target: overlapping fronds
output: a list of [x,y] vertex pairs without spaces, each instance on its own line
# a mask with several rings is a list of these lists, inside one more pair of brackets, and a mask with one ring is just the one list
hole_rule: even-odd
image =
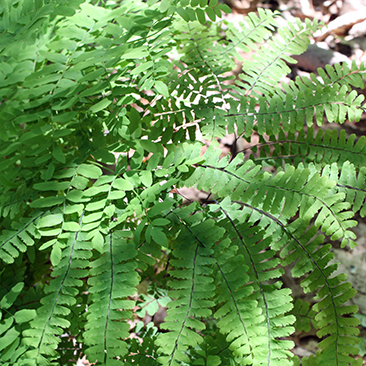
[[350,215],[342,212],[350,206],[339,203],[344,199],[343,194],[334,195],[333,189],[335,182],[317,173],[313,174],[310,170],[302,167],[296,168],[288,165],[284,171],[279,172],[275,176],[265,171],[261,170],[260,166],[256,166],[249,160],[242,165],[242,158],[239,154],[233,161],[229,163],[223,159],[216,164],[214,160],[218,158],[219,150],[216,154],[212,154],[205,164],[199,165],[187,180],[183,180],[181,184],[194,185],[198,188],[223,198],[229,194],[229,189],[232,193],[230,199],[243,203],[249,210],[258,209],[273,215],[282,216],[285,220],[292,217],[299,211],[302,218],[311,220],[318,212],[320,216],[319,224],[325,220],[322,230],[329,235],[340,236],[346,239],[351,238],[353,234],[347,230],[354,222],[348,220]]
[[[208,190],[206,183],[211,186],[213,195],[220,199],[227,196],[225,189],[232,189],[231,199],[244,207],[240,218],[251,216],[252,225],[260,219],[261,224],[272,237],[271,244],[263,242],[263,247],[259,245],[260,251],[269,246],[277,250],[282,248],[281,255],[285,258],[281,264],[286,265],[297,262],[292,272],[296,278],[312,272],[303,282],[305,291],[318,291],[318,300],[323,300],[314,308],[318,314],[315,319],[319,328],[319,336],[332,335],[334,342],[322,343],[324,355],[331,349],[349,361],[343,350],[344,345],[351,345],[358,340],[351,337],[358,331],[350,332],[351,338],[343,337],[343,326],[348,322],[340,320],[334,327],[335,318],[341,315],[355,312],[356,308],[342,305],[355,294],[344,281],[344,276],[331,277],[337,265],[328,265],[332,256],[327,245],[322,245],[323,236],[317,236],[317,227],[334,240],[342,238],[342,245],[353,243],[354,235],[349,229],[357,223],[352,219],[353,212],[347,211],[352,205],[344,200],[345,194],[337,190],[338,170],[334,164],[335,174],[325,173],[331,170],[324,169],[322,176],[310,169],[289,167],[275,176],[261,173],[259,167],[250,169],[250,162],[238,167],[237,158],[229,164],[221,159],[215,168],[213,159],[206,160],[213,165],[203,165],[198,167],[188,180],[189,184],[196,182],[198,188]],[[245,249],[245,258],[253,258],[248,265],[259,278],[255,265],[254,258],[260,262],[261,258],[258,251],[255,256],[248,250],[237,226],[234,233]],[[286,218],[293,217],[296,212],[300,218],[289,224]],[[309,229],[309,221],[315,219],[313,228]],[[234,227],[234,222],[226,212],[227,219]],[[257,291],[257,296],[263,295],[263,291]],[[250,232],[247,226],[242,232]],[[268,258],[274,257],[267,251]],[[234,260],[239,261],[240,256],[236,256]],[[271,267],[270,261],[265,265]],[[214,204],[211,209],[217,209]],[[239,219],[237,213],[234,218]],[[349,172],[345,169],[345,174]],[[215,181],[217,185],[211,183]]]
[[267,141],[262,138],[260,143],[249,148],[253,153],[253,160],[259,162],[265,166],[269,165],[281,170],[284,164],[290,164],[295,166],[308,167],[315,172],[317,171],[337,182],[334,193],[345,193],[345,201],[349,203],[354,212],[358,212],[363,218],[366,214],[365,207],[365,199],[366,193],[364,188],[365,176],[366,152],[364,135],[356,140],[356,135],[347,136],[345,131],[327,130],[324,132],[320,128],[315,136],[313,129],[309,128],[306,132],[302,131],[296,135],[290,133],[286,134],[281,130],[279,136],[271,136]]

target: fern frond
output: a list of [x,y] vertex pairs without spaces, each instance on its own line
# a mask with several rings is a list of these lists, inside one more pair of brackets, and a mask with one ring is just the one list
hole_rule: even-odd
[[345,200],[351,204],[351,207],[354,212],[359,212],[361,217],[366,217],[366,190],[365,186],[366,176],[366,167],[361,167],[357,173],[355,166],[349,162],[345,162],[342,167],[340,171],[340,175],[339,179],[337,183],[337,187],[339,191],[345,193],[346,197]]
[[[308,126],[313,126],[313,117],[315,116],[318,126],[321,126],[324,122],[324,115],[329,122],[343,123],[347,118],[351,121],[358,121],[361,117],[364,107],[362,104],[364,97],[359,95],[354,91],[348,92],[346,86],[341,86],[337,83],[332,86],[317,86],[315,91],[308,89],[304,93],[300,92],[295,95],[287,94],[285,99],[274,97],[269,104],[263,102],[261,105],[261,112],[271,114],[271,126],[265,127],[260,123],[257,124],[261,134],[265,131],[268,135],[279,134],[279,121],[282,122],[284,131],[291,132],[299,131],[303,129],[304,118]],[[296,127],[293,121],[299,122]],[[292,98],[295,96],[296,98],[295,103]]]
[[310,302],[306,301],[301,300],[303,299],[297,298],[294,304],[294,308],[290,311],[296,318],[295,327],[298,332],[304,331],[308,333],[309,332],[310,332],[312,326],[316,326],[316,323],[314,321],[314,316],[315,314],[314,310],[310,308]]
[[[308,222],[298,219],[285,228],[287,239],[281,239],[290,242],[281,250],[281,255],[284,259],[282,265],[297,262],[292,270],[293,277],[299,277],[311,272],[301,283],[305,292],[316,292],[315,299],[319,301],[312,307],[316,314],[315,319],[319,338],[329,334],[330,336],[322,341],[319,345],[322,350],[322,355],[318,359],[319,365],[325,365],[329,360],[330,354],[335,365],[342,365],[346,360],[354,364],[355,360],[347,355],[357,353],[357,349],[352,346],[358,343],[358,339],[354,336],[358,334],[357,323],[341,316],[357,312],[357,307],[344,305],[355,293],[350,284],[344,282],[346,277],[344,274],[332,276],[338,265],[329,263],[333,256],[329,251],[330,245],[321,245],[323,236],[316,236],[315,226],[307,230]],[[310,260],[305,260],[304,253]]]
[[137,264],[135,258],[137,253],[132,242],[128,242],[122,237],[123,233],[116,231],[108,236],[102,248],[104,253],[90,264],[91,267],[90,272],[91,276],[88,280],[91,304],[88,306],[87,319],[84,335],[85,344],[88,346],[85,351],[90,361],[105,364],[119,364],[118,358],[126,356],[128,350],[127,345],[124,339],[128,338],[130,326],[125,321],[131,318],[134,301],[126,298],[135,294],[135,288],[139,281],[139,277],[136,271]]
[[[242,202],[243,206],[262,214],[265,219],[261,218],[261,226],[272,221],[282,233],[281,238],[272,247],[277,250],[289,240],[293,243],[287,245],[282,251],[282,256],[287,257],[282,264],[286,265],[298,260],[292,272],[294,276],[300,276],[313,271],[308,277],[310,283],[314,281],[314,286],[309,289],[306,280],[302,283],[307,291],[315,291],[320,286],[332,299],[333,309],[330,315],[329,323],[321,323],[317,324],[321,330],[349,308],[342,307],[343,303],[353,296],[353,292],[342,288],[341,280],[333,280],[329,278],[335,269],[334,265],[326,266],[331,258],[331,253],[326,254],[329,248],[325,246],[318,250],[322,237],[315,237],[316,227],[320,227],[327,235],[331,235],[333,239],[343,236],[343,242],[347,242],[354,234],[347,229],[355,223],[347,220],[354,215],[344,210],[350,207],[347,202],[343,203],[344,194],[334,194],[335,182],[322,175],[301,168],[297,171],[292,166],[274,176],[267,174],[260,174],[258,169],[250,170],[250,160],[243,164],[237,164],[239,157],[228,164],[223,159],[217,163],[217,167],[210,165],[204,165],[198,166],[195,172],[187,180],[192,184],[198,180],[197,187],[208,191],[210,186],[219,197],[223,197],[220,189],[215,190],[213,182],[220,182],[225,174],[224,185],[228,186],[228,180],[236,180],[235,186],[231,186],[234,192],[231,198]],[[289,224],[280,222],[287,217],[292,217],[297,211],[300,218]],[[331,333],[343,334],[342,325],[338,323]],[[305,232],[309,222],[316,214],[315,226]],[[342,342],[349,342],[345,340],[339,340],[336,353],[342,355]],[[216,154],[205,162],[215,163]],[[253,269],[254,263],[249,262],[248,267]],[[252,258],[260,258],[258,251]],[[260,218],[255,215],[252,222]],[[335,297],[343,302],[335,302]],[[271,232],[267,225],[266,232]],[[247,259],[252,257],[245,253]],[[338,298],[337,293],[344,294]],[[281,220],[275,217],[282,215]],[[276,188],[272,191],[272,183]],[[288,193],[282,195],[281,190]],[[304,258],[304,250],[308,256]],[[352,333],[345,331],[348,336]],[[207,174],[207,170],[213,170]],[[323,309],[321,302],[319,307]],[[316,319],[322,318],[317,315]],[[324,335],[322,330],[319,334]]]
[[197,167],[191,176],[185,180],[186,184],[215,194],[219,197],[226,197],[229,189],[233,192],[231,196],[231,200],[242,202],[249,206],[258,208],[273,215],[281,215],[285,218],[293,217],[297,211],[303,218],[312,217],[318,212],[324,220],[323,229],[330,235],[340,234],[348,239],[351,234],[347,230],[352,223],[347,223],[348,215],[339,212],[348,207],[336,205],[342,200],[342,195],[333,196],[332,188],[335,184],[324,176],[322,177],[318,174],[311,174],[309,169],[288,167],[285,171],[280,172],[275,175],[260,170],[259,166],[253,167],[252,161],[247,161],[242,165],[242,159],[239,155],[227,165],[227,160],[223,159],[217,162],[218,154],[213,154],[205,163]]
[[[245,52],[258,49],[258,44],[262,44],[272,36],[273,32],[278,25],[275,19],[280,15],[279,13],[270,11],[266,9],[258,8],[258,14],[254,13],[249,13],[247,18],[242,22],[235,26],[230,23],[227,24],[228,28],[226,35],[230,42],[226,47],[225,52],[236,52],[234,48],[238,48]],[[234,55],[240,60],[241,58],[239,54]]]
[[0,237],[0,257],[2,261],[9,264],[14,262],[14,261],[19,255],[27,250],[27,246],[33,246],[35,242],[34,239],[39,239],[40,237],[39,233],[37,232],[35,222],[45,214],[44,212],[38,212],[31,218],[27,219],[23,219],[21,224],[15,224],[14,230],[10,231],[10,230],[4,231]]
[[[211,266],[214,260],[211,256],[213,252],[212,246],[215,239],[219,238],[224,232],[215,227],[213,221],[205,221],[190,228],[186,226],[181,232],[177,239],[176,247],[173,251],[174,257],[170,262],[174,269],[171,273],[174,278],[171,283],[172,290],[168,293],[171,298],[176,299],[168,304],[167,316],[164,323],[161,327],[171,332],[161,334],[157,341],[159,347],[159,351],[165,355],[158,358],[158,361],[164,365],[179,365],[179,362],[188,362],[189,358],[183,353],[187,350],[188,346],[193,347],[202,342],[202,336],[195,332],[193,329],[200,331],[205,330],[205,325],[199,318],[207,318],[211,313],[210,309],[214,304],[212,300],[214,293],[214,289]],[[208,231],[214,229],[214,236]],[[207,241],[208,236],[211,240]]]
[[[351,89],[364,85],[365,65],[336,65],[319,72],[320,77],[298,78],[287,85],[278,85],[293,61],[291,55],[306,51],[309,36],[318,26],[317,22],[293,23],[277,27],[278,12],[263,10],[251,14],[237,27],[219,19],[228,7],[215,0],[107,1],[60,0],[56,1],[4,0],[0,9],[0,227],[4,229],[0,236],[1,284],[0,363],[8,366],[72,364],[81,352],[94,364],[193,365],[297,365],[286,339],[292,332],[296,313],[300,329],[310,325],[305,321],[300,324],[301,315],[314,316],[313,324],[322,338],[321,351],[303,364],[344,366],[358,363],[349,357],[355,353],[357,323],[347,315],[355,313],[356,307],[343,305],[355,294],[343,275],[336,276],[329,245],[323,245],[323,234],[353,246],[353,214],[366,215],[365,164],[365,139],[329,132],[314,134],[311,125],[359,119],[365,108],[362,97]],[[151,323],[145,327],[141,321],[131,330],[135,298],[142,298],[139,277],[153,293],[163,293],[169,300],[168,315],[160,333]],[[246,160],[243,154],[223,158],[216,139],[230,133],[248,138],[254,133],[260,135],[259,155]],[[288,289],[281,288],[281,265],[293,265],[293,276],[303,276],[303,290],[317,293],[313,310],[292,303]],[[208,193],[206,202],[187,203],[178,195],[181,187],[195,187]],[[227,73],[234,68],[239,51],[258,53],[243,64],[243,72],[236,84]],[[210,139],[210,148],[194,141]]]
[[288,23],[288,27],[279,28],[278,33],[278,37],[274,37],[266,43],[266,47],[261,48],[253,57],[253,60],[244,61],[244,67],[245,73],[238,75],[242,81],[238,81],[237,84],[247,90],[245,94],[247,97],[252,91],[265,94],[273,92],[273,87],[277,85],[281,78],[290,72],[290,70],[285,62],[293,63],[296,61],[290,55],[296,55],[300,54],[306,50],[309,43],[309,35],[317,29],[319,25],[315,22],[306,21],[305,25],[298,19],[296,24]]
[[295,79],[295,84],[301,88],[301,84],[311,85],[312,82],[315,85],[329,85],[338,84],[347,86],[348,90],[350,91],[354,88],[364,88],[364,82],[365,66],[362,62],[358,67],[353,60],[352,66],[345,62],[341,63],[337,63],[333,66],[329,65],[325,65],[324,69],[319,68],[318,71],[319,76],[317,79],[314,74],[310,74],[310,79],[300,78]]
[[157,328],[149,325],[152,323],[147,325],[146,329],[143,329],[141,322],[136,325],[136,331],[138,335],[138,338],[132,338],[129,347],[129,353],[125,360],[125,364],[131,364],[135,363],[139,365],[153,366],[157,366],[160,364],[156,361],[157,355],[157,347],[155,343],[158,336]]
[[[281,337],[285,337],[293,331],[291,325],[295,319],[291,316],[285,315],[292,307],[288,290],[266,284],[266,281],[276,279],[281,276],[281,271],[275,268],[279,262],[273,256],[274,252],[266,249],[269,243],[268,239],[263,241],[263,233],[259,232],[258,228],[252,227],[246,223],[233,222],[227,210],[222,207],[223,203],[218,205],[223,212],[228,222],[225,226],[230,234],[226,242],[222,241],[216,248],[225,249],[221,261],[218,259],[218,282],[222,284],[217,289],[218,296],[217,303],[224,302],[215,314],[215,318],[221,318],[217,325],[223,333],[227,334],[227,341],[231,343],[230,347],[234,356],[242,360],[243,364],[287,364],[286,359],[290,356],[289,349],[293,346],[291,342],[278,340]],[[238,250],[238,255],[229,256],[229,252]],[[233,206],[226,207],[232,211]],[[268,357],[262,358],[265,353]],[[281,298],[280,302],[275,300]]]
[[[36,310],[25,309],[27,310],[20,310],[13,315],[10,312],[3,317],[0,329],[0,350],[2,354],[2,359],[5,365],[11,365],[11,363],[16,361],[20,354],[25,352],[27,348],[23,346],[23,350],[16,355],[14,355],[14,351],[20,346],[21,324],[28,321],[36,315]],[[0,308],[3,312],[7,312],[13,305],[25,286],[23,282],[19,282],[9,289],[11,290],[3,296],[0,301]]]
[[272,136],[270,140],[256,145],[250,148],[254,154],[258,156],[258,147],[260,150],[259,157],[252,156],[254,161],[260,162],[264,165],[270,165],[282,170],[283,163],[289,164],[296,166],[303,166],[308,167],[312,170],[320,172],[331,180],[337,182],[334,193],[344,193],[346,197],[345,201],[350,203],[351,207],[354,212],[359,212],[362,217],[365,215],[365,195],[364,182],[366,158],[365,142],[365,138],[361,137],[355,144],[355,134],[348,137],[343,129],[341,132],[327,130],[324,134],[320,129],[314,138],[313,136],[313,129],[311,128],[306,132],[301,132],[296,136],[290,133],[287,135],[282,131],[278,137]]
[[226,340],[226,337],[217,330],[214,334],[207,335],[203,338],[203,342],[194,350],[192,352],[192,360],[197,360],[203,365],[210,365],[214,366],[223,365],[239,365],[240,359],[238,362],[237,360],[229,348],[229,344]]
[[[248,268],[243,266],[244,260],[242,255],[227,259],[229,252],[236,252],[238,248],[234,246],[230,246],[230,239],[221,242],[217,249],[222,248],[226,249],[221,256],[217,258],[218,274],[217,300],[217,304],[224,303],[214,315],[219,321],[217,325],[222,333],[228,336],[226,339],[229,344],[234,356],[244,358],[249,357],[255,360],[258,344],[266,343],[267,339],[263,334],[267,329],[261,324],[263,321],[263,315],[256,301],[249,298],[253,291],[252,286],[245,286],[249,281],[249,276],[245,274],[243,277],[242,273],[247,273]],[[238,270],[240,266],[241,271]]]
[[314,128],[309,128],[307,131],[303,130],[296,135],[290,132],[286,134],[281,128],[278,135],[272,135],[267,141],[261,137],[259,143],[242,151],[251,150],[253,153],[250,158],[256,162],[261,162],[276,167],[282,167],[284,162],[296,166],[302,164],[306,167],[311,163],[316,165],[319,170],[327,164],[337,163],[340,167],[344,162],[348,161],[358,168],[365,166],[366,158],[366,149],[365,138],[362,136],[356,140],[356,135],[352,134],[348,138],[345,131],[327,130],[325,132],[321,129],[314,135]]
[[63,251],[59,253],[60,259],[54,268],[53,277],[49,285],[45,287],[45,293],[49,294],[41,299],[42,306],[37,310],[37,316],[30,322],[31,328],[23,332],[23,341],[30,349],[22,356],[22,360],[34,360],[41,365],[46,364],[43,355],[53,358],[57,358],[56,348],[60,341],[60,337],[64,330],[70,326],[70,322],[66,319],[70,312],[70,307],[76,303],[76,297],[79,292],[77,288],[83,286],[82,279],[86,277],[89,272],[85,269],[88,265],[88,260],[92,254],[89,250],[88,246],[84,243],[81,233],[77,232],[74,235],[69,237],[67,244]]

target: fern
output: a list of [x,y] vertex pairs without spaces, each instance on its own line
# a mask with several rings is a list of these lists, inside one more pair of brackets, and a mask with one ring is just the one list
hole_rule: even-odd
[[[97,360],[102,363],[107,364],[113,363],[113,357],[119,356],[122,357],[126,354],[127,346],[123,341],[129,334],[129,328],[128,324],[118,321],[122,318],[129,318],[134,302],[125,298],[134,295],[136,285],[139,283],[137,273],[135,270],[136,264],[133,260],[136,255],[136,251],[124,240],[118,237],[124,233],[115,233],[110,235],[110,240],[106,244],[110,250],[103,251],[106,255],[100,257],[92,263],[88,283],[90,285],[91,301],[92,303],[88,309],[85,337],[85,343],[89,346],[87,355],[90,360]],[[103,334],[104,343],[100,343],[100,334]],[[117,340],[114,335],[118,333],[119,335]],[[109,356],[112,360],[107,360]]]
[[[183,0],[100,2],[76,0],[4,1],[0,9],[1,64],[0,145],[1,285],[0,359],[2,365],[74,364],[79,355],[98,365],[248,365],[360,365],[353,355],[357,354],[357,307],[344,304],[356,294],[343,274],[336,275],[330,244],[323,244],[326,237],[354,248],[354,214],[366,216],[365,139],[326,128],[324,121],[339,123],[359,120],[365,109],[362,96],[353,89],[364,87],[365,66],[340,64],[282,85],[294,56],[306,51],[311,34],[322,25],[315,22],[295,22],[281,28],[276,21],[280,13],[263,10],[249,14],[237,28],[222,19],[222,12],[231,10],[217,1]],[[319,353],[300,360],[292,355],[291,333],[308,329],[312,325],[321,339]],[[166,321],[158,328],[137,320],[147,309],[143,287],[146,282],[154,303],[162,296],[169,300]],[[303,290],[314,294],[314,305],[295,303],[290,290],[282,287],[283,267],[292,265],[292,276],[301,277]],[[255,132],[260,142],[239,153],[223,158],[216,140],[229,133],[248,140]],[[179,190],[184,187],[193,187],[208,193],[204,203],[183,201]],[[243,63],[243,72],[236,81],[228,75],[239,56],[238,49],[255,55]],[[199,137],[211,143],[206,149]]]

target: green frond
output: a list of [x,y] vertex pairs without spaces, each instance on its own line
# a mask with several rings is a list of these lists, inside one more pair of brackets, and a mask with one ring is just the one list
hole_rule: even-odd
[[308,301],[303,301],[303,300],[299,298],[295,301],[293,309],[292,308],[291,312],[296,318],[295,327],[298,332],[304,331],[305,332],[310,332],[312,326],[316,328],[316,324],[314,320],[315,313],[313,309],[311,309],[310,304]]
[[348,88],[348,90],[352,90],[351,87],[358,88],[364,88],[364,80],[365,66],[362,62],[358,67],[354,61],[351,66],[345,62],[342,63],[336,63],[334,66],[326,65],[324,69],[319,68],[318,71],[320,80],[317,79],[314,74],[311,74],[311,81],[308,79],[300,78],[296,79],[296,84],[300,85],[300,82],[309,85],[309,82],[314,83],[314,85],[331,85],[335,84],[346,85]]
[[[313,125],[313,119],[315,116],[318,126],[322,126],[324,121],[324,116],[326,116],[329,122],[343,123],[347,118],[351,121],[359,121],[363,111],[363,96],[357,96],[356,91],[348,92],[347,87],[336,84],[332,86],[317,86],[315,90],[309,88],[302,92],[294,93],[289,91],[284,97],[275,96],[268,102],[263,98],[259,98],[260,110],[258,124],[258,131],[260,134],[277,135],[280,131],[280,121],[285,132],[293,132],[303,130],[304,118],[309,127]],[[268,120],[269,124],[267,127],[264,123],[264,120]],[[249,114],[252,111],[248,110]]]
[[[276,279],[281,276],[281,271],[275,268],[279,262],[271,257],[275,252],[262,250],[268,246],[268,240],[263,240],[263,233],[258,232],[258,228],[251,227],[246,223],[237,223],[230,219],[229,212],[220,207],[229,222],[225,225],[229,238],[216,247],[219,251],[224,250],[217,259],[217,280],[219,284],[217,290],[217,306],[221,305],[214,315],[220,320],[217,325],[222,333],[227,334],[226,340],[230,343],[230,347],[235,357],[245,364],[285,364],[293,343],[277,339],[286,336],[293,331],[291,324],[295,321],[293,317],[285,315],[292,307],[288,290],[280,289],[276,286],[268,285],[266,281]],[[262,358],[265,353],[268,357]],[[232,206],[227,208],[232,210]]]
[[160,364],[156,361],[157,355],[157,347],[155,343],[158,336],[158,330],[156,327],[150,326],[151,323],[147,325],[146,330],[143,327],[142,321],[136,325],[136,332],[138,333],[138,337],[132,339],[129,345],[129,355],[124,359],[126,360],[125,364],[129,365],[134,363],[139,364],[143,364],[147,366],[157,366]]
[[36,229],[35,221],[42,217],[46,213],[42,213],[36,212],[33,218],[26,219],[22,219],[20,223],[14,223],[14,230],[4,230],[0,238],[0,257],[2,261],[9,264],[14,263],[14,260],[22,253],[26,252],[28,247],[34,246],[35,240],[33,239],[39,239],[40,236]]
[[[366,193],[364,183],[366,179],[366,167],[364,166],[360,167],[358,171],[354,165],[348,161],[345,161],[339,170],[335,168],[334,164],[329,169],[324,169],[323,174],[330,174],[332,179],[337,181],[336,189],[345,195],[345,202],[349,203],[350,207],[354,213],[359,212],[360,216],[363,217],[366,215],[366,201],[365,203]],[[331,169],[333,166],[333,175]]]
[[[364,98],[362,95],[357,95],[356,91],[349,91],[349,86],[336,83],[332,85],[315,84],[305,85],[301,88],[290,82],[289,86],[282,84],[283,90],[277,88],[276,93],[269,98],[264,96],[240,96],[240,101],[234,101],[230,102],[231,106],[229,113],[223,116],[229,126],[236,124],[238,128],[237,133],[246,137],[250,137],[253,131],[257,131],[261,137],[264,133],[270,136],[282,134],[282,131],[293,133],[304,130],[304,120],[310,128],[313,124],[314,117],[318,126],[322,126],[324,121],[325,116],[329,122],[343,123],[347,119],[351,121],[359,121],[363,112],[364,108],[363,102]],[[267,83],[271,78],[267,77],[259,79]],[[269,87],[274,90],[276,84]],[[269,90],[264,94],[273,92]],[[234,133],[234,128],[229,130]],[[259,112],[257,107],[259,103]]]
[[[339,281],[335,283],[329,277],[335,269],[334,265],[326,267],[332,255],[328,252],[329,246],[318,247],[322,241],[322,236],[315,236],[317,227],[334,239],[343,236],[343,242],[353,237],[353,233],[347,230],[350,226],[354,226],[354,222],[348,220],[353,214],[347,214],[345,210],[350,207],[348,203],[342,203],[344,195],[340,193],[334,194],[334,182],[323,175],[315,174],[301,168],[296,172],[295,168],[290,167],[274,176],[267,174],[257,174],[252,176],[250,180],[246,177],[248,164],[236,166],[236,158],[226,166],[227,162],[219,161],[217,168],[211,165],[203,165],[197,168],[190,178],[190,183],[193,183],[193,178],[199,179],[198,187],[205,190],[209,189],[205,182],[213,186],[212,182],[221,181],[221,176],[226,175],[236,180],[236,185],[232,187],[234,191],[233,198],[244,203],[246,207],[253,209],[267,215],[267,220],[271,220],[278,225],[282,232],[282,238],[275,244],[274,248],[279,248],[290,240],[280,254],[285,258],[282,265],[288,265],[296,260],[296,264],[292,271],[294,276],[300,276],[313,271],[303,283],[306,292],[318,290],[321,285],[330,292],[332,298],[336,297],[332,291],[339,291],[345,295],[336,298],[343,301],[335,304],[330,323],[343,312],[338,313],[336,309],[353,296],[353,292],[338,290]],[[300,218],[287,225],[274,217],[280,215],[289,217],[294,216],[297,211]],[[260,261],[259,251],[252,255],[248,249],[254,246],[245,246],[245,258],[255,258]],[[317,215],[313,228],[305,232],[310,219]],[[247,262],[248,268],[256,268],[255,263]],[[341,326],[336,326],[334,332],[342,333]],[[280,194],[281,190],[291,192],[289,196]],[[258,247],[263,249],[269,245],[264,242],[263,247]],[[216,194],[221,197],[220,190],[216,190]],[[256,271],[256,280],[261,282]],[[215,172],[206,174],[207,169]],[[240,238],[241,243],[244,247],[244,239]],[[323,328],[323,324],[319,322],[318,327]],[[272,185],[277,188],[272,192]],[[215,163],[213,159],[206,162]],[[325,335],[321,330],[319,336]],[[269,252],[268,257],[274,257]],[[308,286],[307,281],[313,284]],[[263,304],[267,304],[265,298]],[[286,204],[288,199],[291,203]],[[321,302],[319,306],[324,306]]]
[[[356,348],[349,347],[346,352],[344,345],[358,344],[358,339],[353,336],[358,334],[357,326],[359,322],[348,321],[348,318],[342,318],[343,315],[353,313],[357,311],[357,307],[344,305],[355,293],[350,284],[345,282],[345,275],[332,276],[337,267],[337,264],[328,264],[333,257],[329,250],[330,245],[322,245],[323,236],[316,236],[316,229],[314,227],[306,231],[307,223],[299,219],[288,225],[288,232],[286,241],[289,243],[281,252],[281,257],[284,257],[283,265],[287,265],[291,263],[296,262],[292,270],[293,277],[299,277],[311,272],[301,283],[305,292],[316,292],[315,300],[319,301],[313,306],[313,310],[316,314],[315,316],[316,328],[320,330],[317,333],[320,338],[326,335],[331,335],[322,341],[319,345],[322,350],[319,365],[327,359],[324,355],[334,352],[332,359],[340,359],[344,358],[351,359],[348,354],[357,353]],[[339,361],[334,364],[344,364]]]
[[[250,159],[243,164],[240,154],[230,162],[225,159],[218,160],[218,153],[213,154],[204,164],[198,166],[190,177],[183,181],[187,186],[196,186],[200,189],[214,193],[217,197],[224,198],[228,193],[229,188],[232,192],[231,196],[232,200],[243,202],[248,206],[254,207],[274,215],[281,215],[288,218],[294,216],[298,211],[303,218],[312,217],[321,209],[321,215],[330,220],[325,226],[331,226],[335,220],[342,222],[348,218],[337,217],[338,211],[343,211],[346,207],[339,207],[335,205],[342,199],[342,196],[334,196],[330,194],[335,183],[318,174],[311,174],[311,170],[300,167],[296,169],[290,166],[274,175],[264,171],[258,166],[254,166]],[[332,233],[341,228],[337,226]],[[345,235],[346,227],[341,231]]]
[[[174,278],[170,285],[172,289],[168,295],[175,300],[168,304],[167,316],[162,327],[170,332],[161,334],[157,341],[160,353],[165,354],[157,359],[162,365],[179,365],[179,362],[188,362],[188,357],[184,353],[189,346],[193,348],[203,341],[202,336],[193,329],[200,331],[205,330],[205,324],[198,319],[210,317],[211,313],[210,309],[214,304],[212,300],[214,292],[214,287],[211,267],[214,260],[211,256],[213,252],[212,246],[214,242],[205,240],[207,236],[212,237],[212,233],[208,232],[207,230],[215,229],[213,221],[206,221],[191,227],[185,226],[178,237],[175,249],[173,250],[173,254],[176,259],[172,259],[170,262],[174,269],[171,273]],[[212,239],[221,237],[223,231],[214,230],[215,235]]]
[[306,167],[311,163],[315,165],[319,170],[327,164],[337,163],[341,167],[344,162],[348,161],[358,168],[365,166],[366,150],[365,139],[362,135],[358,140],[353,133],[348,138],[345,131],[329,130],[324,131],[320,128],[315,135],[313,128],[309,128],[307,131],[303,130],[296,134],[290,133],[286,133],[281,129],[278,135],[273,135],[267,140],[260,138],[259,143],[245,150],[250,150],[254,153],[251,157],[252,160],[276,167],[282,167],[284,162],[296,166],[302,164]]
[[[270,141],[261,142],[250,148],[253,153],[252,157],[255,162],[260,162],[265,166],[270,165],[282,170],[283,163],[301,167],[304,166],[327,177],[331,180],[337,182],[333,190],[334,194],[345,193],[345,202],[348,202],[353,212],[359,212],[362,217],[366,214],[365,207],[365,192],[364,188],[366,155],[365,144],[365,139],[362,137],[355,142],[355,134],[348,137],[343,129],[341,132],[327,130],[324,134],[320,129],[314,138],[313,129],[309,129],[306,134],[302,131],[296,137],[292,134],[286,134],[282,131],[278,136],[272,136]],[[345,205],[343,208],[348,209]],[[346,215],[343,211],[342,215]]]
[[202,343],[192,352],[193,357],[192,358],[193,360],[197,360],[196,363],[202,365],[210,365],[214,366],[223,365],[240,365],[240,359],[236,358],[233,354],[229,348],[229,344],[226,340],[226,337],[217,330],[216,332],[205,336]]
[[[278,25],[275,18],[279,16],[279,13],[270,11],[266,9],[258,9],[258,14],[254,13],[249,13],[247,17],[241,22],[237,26],[230,23],[227,24],[228,28],[226,35],[231,43],[226,47],[228,52],[233,51],[236,47],[245,52],[258,48],[258,44],[262,44],[272,36],[274,30]],[[240,55],[236,53],[235,55],[239,60],[241,59]]]
[[42,361],[43,355],[57,358],[56,348],[60,341],[60,337],[64,330],[70,326],[70,322],[67,318],[70,313],[70,307],[76,304],[79,292],[78,288],[83,287],[83,279],[88,275],[88,259],[92,256],[88,246],[82,241],[86,239],[82,233],[77,232],[68,238],[66,247],[58,253],[59,258],[52,274],[53,278],[45,289],[46,296],[42,297],[41,302],[42,306],[37,311],[37,315],[30,323],[30,329],[23,330],[23,342],[30,348],[21,358],[25,360],[36,360],[41,364],[47,364]]
[[260,94],[272,93],[274,88],[279,82],[281,78],[291,71],[285,62],[295,63],[295,60],[289,55],[297,55],[304,52],[309,44],[309,35],[320,26],[314,20],[313,25],[309,20],[304,24],[298,19],[295,24],[289,23],[287,28],[281,27],[278,31],[278,36],[273,37],[254,55],[252,60],[245,60],[243,65],[245,73],[239,75],[241,80],[237,82],[238,86],[243,87],[246,91],[245,95],[249,95],[253,91]]
[[126,356],[128,349],[127,345],[124,339],[129,337],[130,325],[125,321],[132,318],[132,311],[134,304],[133,300],[128,299],[129,296],[133,296],[136,291],[136,286],[139,282],[139,277],[136,271],[137,264],[135,258],[137,253],[132,242],[128,242],[122,237],[123,233],[116,231],[106,237],[102,255],[91,263],[90,276],[88,281],[90,296],[90,302],[87,313],[87,321],[85,325],[84,340],[87,347],[85,351],[90,361],[111,365],[119,363],[118,358]]

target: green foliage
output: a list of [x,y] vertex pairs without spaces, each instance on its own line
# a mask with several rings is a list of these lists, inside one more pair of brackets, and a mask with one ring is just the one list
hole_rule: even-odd
[[[325,237],[354,247],[354,213],[366,216],[366,139],[317,128],[325,122],[358,121],[364,109],[363,98],[352,87],[363,87],[364,66],[340,64],[319,71],[320,77],[299,78],[287,85],[280,83],[295,55],[305,52],[310,37],[320,24],[297,21],[279,29],[277,22],[279,14],[265,9],[250,15],[237,27],[222,20],[222,11],[229,11],[228,6],[208,0],[117,1],[49,0],[3,0],[0,10],[1,93],[0,116],[0,206],[1,222],[0,357],[2,365],[71,365],[80,354],[99,365],[271,365],[298,365],[300,361],[291,355],[292,342],[286,339],[296,330],[307,330],[312,325],[322,340],[319,353],[302,361],[304,365],[357,365],[358,320],[348,316],[357,312],[356,306],[344,305],[355,293],[343,275],[333,275],[337,265],[330,262],[333,256]],[[230,133],[249,139],[255,133],[260,139],[247,159],[242,153],[221,158],[216,139]],[[314,292],[315,305],[293,303],[290,290],[281,287],[282,266],[293,265],[292,276],[301,277],[304,292]],[[154,314],[159,304],[168,302],[167,317],[159,329],[139,323],[130,331],[138,305]],[[210,193],[206,203],[182,204],[181,187],[194,187]],[[251,60],[245,60],[238,81],[226,73],[234,68],[238,50],[255,53]],[[211,142],[204,154],[198,135]],[[139,301],[138,292],[147,282],[149,286]]]

